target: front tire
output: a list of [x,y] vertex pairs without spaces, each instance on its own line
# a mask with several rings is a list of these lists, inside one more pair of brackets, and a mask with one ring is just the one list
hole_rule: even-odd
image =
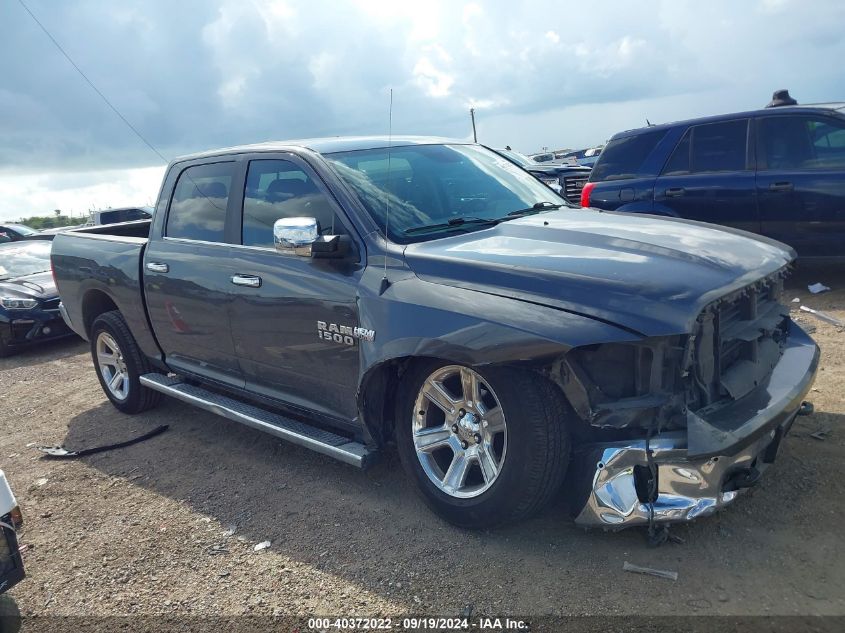
[[146,357],[138,346],[121,314],[117,311],[111,311],[98,316],[91,327],[91,352],[99,381],[104,392],[115,407],[124,413],[133,414],[140,413],[158,405],[163,395],[140,384],[140,376],[153,371]]
[[566,407],[561,395],[544,379],[530,372],[507,368],[474,369],[464,366],[439,362],[426,362],[413,367],[402,383],[396,418],[395,437],[403,467],[416,484],[427,504],[444,519],[460,527],[480,529],[525,518],[543,507],[560,487],[564,477],[569,455],[569,437],[565,427]]

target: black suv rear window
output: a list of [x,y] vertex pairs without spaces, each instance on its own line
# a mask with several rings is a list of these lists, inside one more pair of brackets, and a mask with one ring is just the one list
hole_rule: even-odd
[[666,130],[658,130],[616,139],[609,142],[602,152],[591,174],[590,181],[594,182],[632,178],[640,174],[643,163],[666,134]]

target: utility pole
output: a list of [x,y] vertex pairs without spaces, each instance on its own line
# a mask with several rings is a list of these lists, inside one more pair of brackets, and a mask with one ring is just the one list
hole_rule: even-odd
[[474,142],[478,143],[477,142],[477,138],[476,127],[474,112],[474,108],[470,108],[471,121],[472,121],[473,136]]

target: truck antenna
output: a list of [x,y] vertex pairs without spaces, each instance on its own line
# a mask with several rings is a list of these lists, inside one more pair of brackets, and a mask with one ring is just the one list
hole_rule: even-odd
[[[388,235],[390,204],[391,160],[392,140],[392,117],[393,95],[393,88],[390,89],[388,142],[387,155],[387,179],[385,187],[385,204],[386,208],[385,213],[385,246],[387,245]],[[384,259],[384,272],[380,287],[379,295],[382,295],[390,285],[387,275],[387,251],[385,248]]]

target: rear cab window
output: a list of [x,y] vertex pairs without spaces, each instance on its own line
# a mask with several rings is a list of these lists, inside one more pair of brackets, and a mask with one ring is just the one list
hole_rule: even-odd
[[609,142],[602,152],[590,176],[590,182],[597,182],[628,179],[634,178],[643,173],[643,167],[649,157],[666,134],[668,130],[660,129],[614,139]]
[[188,167],[180,175],[175,187],[168,214],[165,232],[165,237],[210,242],[226,242],[224,236],[229,195],[235,170],[235,162],[219,162]]

